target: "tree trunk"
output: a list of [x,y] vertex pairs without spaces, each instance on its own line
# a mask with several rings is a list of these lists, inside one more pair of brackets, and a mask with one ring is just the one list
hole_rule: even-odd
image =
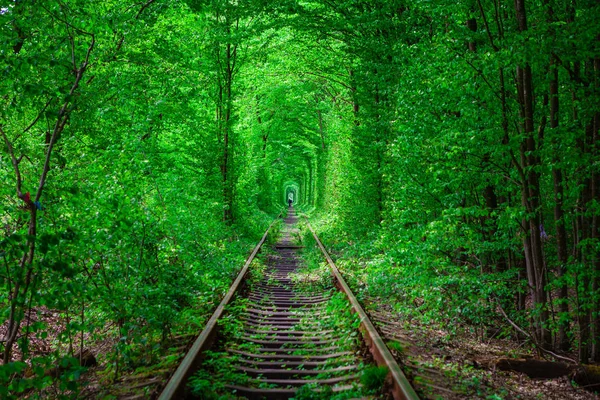
[[[600,289],[600,252],[597,245],[600,241],[600,219],[597,211],[594,211],[592,218],[592,231],[591,233],[595,249],[593,256],[594,262],[594,271],[591,292],[594,296],[594,299],[590,313],[591,331],[592,338],[591,357],[592,361],[596,362],[600,361],[600,299],[598,299],[598,293]],[[591,150],[594,160],[598,160],[600,155],[600,139],[599,135],[600,127],[600,112],[596,112],[593,118],[592,127],[592,145]],[[592,182],[592,199],[596,204],[600,204],[600,175],[595,168],[592,172],[591,184]],[[600,86],[600,58],[594,58],[594,85],[597,91]],[[596,39],[600,42],[600,34]]]
[[229,15],[221,15],[220,10],[216,10],[216,21],[225,25],[224,29],[227,35],[226,42],[223,46],[220,42],[215,43],[215,48],[217,65],[218,87],[217,110],[217,126],[219,138],[222,145],[221,169],[223,204],[223,220],[227,225],[231,225],[234,221],[234,170],[233,166],[234,144],[231,126],[231,122],[233,103],[233,82],[236,68],[237,54],[237,45],[232,44],[229,40],[232,33],[232,23]]
[[[554,147],[552,164],[553,166],[552,171],[554,195],[554,216],[556,235],[558,269],[559,288],[558,297],[558,309],[559,317],[558,330],[556,340],[556,347],[561,350],[566,351],[570,348],[569,339],[567,335],[571,321],[570,320],[568,302],[568,286],[564,280],[567,269],[568,256],[567,239],[564,216],[563,205],[564,198],[563,179],[563,173],[558,153],[558,149],[559,105],[558,67],[555,55],[551,55],[549,63],[549,73],[550,77],[549,88],[550,120],[550,127],[553,131]],[[553,9],[547,0],[544,2],[548,9],[548,19],[551,24],[554,20],[554,13]],[[550,34],[555,35],[554,29]]]
[[[570,319],[566,319],[561,317],[569,314],[568,299],[568,288],[564,278],[567,268],[568,257],[567,238],[564,216],[563,205],[564,198],[563,179],[562,167],[557,167],[559,160],[555,157],[553,161],[553,167],[552,171],[554,194],[554,215],[556,234],[558,269],[558,276],[560,283],[558,296],[559,312],[560,313],[557,340],[557,347],[562,350],[567,351],[570,345],[567,334],[570,323]],[[551,60],[550,101],[550,128],[557,129],[559,124],[558,115],[559,104],[558,95],[558,71],[554,62],[553,55]],[[555,131],[553,137],[558,134]]]
[[[522,204],[527,214],[523,222],[523,240],[527,272],[531,295],[534,305],[534,328],[536,340],[542,347],[550,347],[551,343],[549,332],[546,325],[548,320],[548,311],[546,305],[545,272],[542,247],[541,234],[542,223],[540,197],[540,178],[537,170],[541,163],[537,154],[536,139],[534,135],[533,82],[531,67],[528,62],[523,61],[517,68],[519,100],[524,138],[520,146],[521,156],[521,167],[525,174],[522,186]],[[519,32],[527,31],[527,24],[525,0],[514,0]]]

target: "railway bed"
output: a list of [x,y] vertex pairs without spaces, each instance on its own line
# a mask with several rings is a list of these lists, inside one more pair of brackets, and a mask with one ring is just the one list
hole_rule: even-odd
[[385,366],[385,398],[414,399],[418,398],[365,313],[352,294],[321,243],[313,232],[315,238],[330,266],[333,277],[329,286],[310,283],[315,277],[303,276],[298,252],[303,248],[293,240],[297,219],[294,209],[290,207],[280,239],[269,254],[267,265],[260,275],[249,273],[250,265],[266,239],[269,229],[264,235],[223,300],[165,387],[159,400],[205,398],[212,392],[228,393],[234,398],[263,399],[291,399],[299,392],[321,392],[345,398],[366,398],[369,390],[361,382],[361,375],[378,372],[373,365]]

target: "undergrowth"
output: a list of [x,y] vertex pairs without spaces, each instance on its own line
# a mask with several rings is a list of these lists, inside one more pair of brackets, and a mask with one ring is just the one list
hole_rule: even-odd
[[[343,294],[333,289],[333,281],[328,267],[324,262],[319,249],[314,246],[315,242],[302,237],[302,242],[305,247],[301,254],[302,262],[300,267],[293,277],[298,293],[310,295],[319,294],[330,297],[319,309],[318,319],[312,314],[307,314],[296,326],[296,330],[309,331],[332,330],[340,339],[334,343],[342,351],[347,351],[356,354],[361,345],[358,329],[360,322],[357,314],[353,313],[347,300]],[[222,336],[215,350],[208,352],[201,368],[189,382],[190,388],[200,399],[227,398],[226,384],[235,384],[259,387],[274,387],[265,384],[234,369],[235,357],[225,351],[225,347],[253,352],[259,345],[251,343],[244,343],[238,340],[244,333],[243,325],[238,318],[247,306],[244,298],[238,298],[228,306],[226,316],[219,322]],[[352,356],[345,360],[337,359],[335,366],[356,366],[356,372],[363,377],[364,387],[359,387],[339,393],[333,393],[329,386],[304,385],[298,391],[294,399],[336,399],[341,400],[367,396],[375,393],[381,389],[381,370],[366,368],[362,361]],[[252,265],[251,283],[261,279],[261,271],[265,270],[266,261],[272,253],[267,250]],[[327,379],[345,372],[331,372],[327,370],[328,365],[323,365],[323,372],[310,379]],[[293,351],[289,354],[308,354],[312,350],[310,345]],[[264,339],[265,335],[253,334],[255,339]],[[298,313],[303,313],[302,309],[297,309]]]

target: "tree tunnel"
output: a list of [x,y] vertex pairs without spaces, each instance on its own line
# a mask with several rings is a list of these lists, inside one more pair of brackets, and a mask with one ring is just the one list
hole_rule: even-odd
[[272,199],[278,204],[289,205],[288,200],[292,199],[294,206],[314,206],[317,202],[317,184],[316,179],[317,161],[312,152],[300,147],[284,153],[283,160],[273,164],[274,167],[271,181],[276,189],[273,194],[277,195]]
[[300,204],[300,186],[297,182],[293,181],[289,181],[284,184],[283,196],[284,204],[287,205],[290,198],[295,206]]

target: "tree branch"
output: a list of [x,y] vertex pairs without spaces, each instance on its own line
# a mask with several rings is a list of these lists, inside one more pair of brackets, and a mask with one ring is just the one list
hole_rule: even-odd
[[477,67],[472,63],[465,57],[465,62],[475,70],[479,76],[483,79],[486,84],[491,90],[495,97],[496,97],[501,100],[502,100],[501,96],[497,93],[497,91],[485,76],[482,70]]
[[6,146],[12,162],[16,177],[16,188],[17,194],[19,198],[24,199],[22,192],[22,179],[19,167],[19,161],[16,157],[14,153],[14,149],[3,128],[0,124],[0,134],[2,134]]
[[[139,19],[139,18],[145,9],[149,7],[149,6],[155,2],[155,0],[150,0],[144,4],[143,5],[136,16],[135,19]],[[137,5],[141,4],[142,3],[138,3]]]
[[[67,26],[74,30],[75,32],[83,34],[89,36],[93,37],[94,35],[93,33],[80,29],[73,25],[65,19],[60,17],[59,14],[56,14],[43,5],[40,6],[54,18],[63,23]],[[63,7],[65,7],[64,4]]]
[[507,321],[511,326],[531,340],[537,349],[546,354],[561,360],[569,362],[574,364],[578,364],[577,361],[567,357],[559,355],[549,350],[545,349],[538,343],[534,337],[520,327],[513,321],[509,318],[500,304],[500,302],[496,299],[497,305],[501,313]]
[[50,104],[52,102],[53,98],[51,98],[46,104],[34,120],[28,127],[23,130],[23,133],[25,133],[29,131],[38,121],[41,117],[42,115]]
[[481,1],[482,0],[477,0],[481,15],[484,22],[489,39],[492,47],[496,53],[500,49],[495,45],[489,26]]
[[353,88],[345,83],[339,80],[332,78],[331,77],[308,71],[304,71],[303,73],[305,74],[314,76],[325,79],[329,81],[334,82],[350,90],[353,90]]
[[91,35],[92,39],[87,51],[85,59],[81,66],[77,71],[75,80],[69,92],[69,96],[59,111],[58,117],[46,152],[46,156],[35,199],[36,202],[40,200],[45,184],[47,175],[49,171],[52,152],[54,146],[60,134],[63,130],[68,120],[69,115],[68,106],[70,102],[69,98],[73,95],[79,84],[89,64],[89,59],[92,51],[95,45],[95,36]]
[[579,75],[572,70],[568,64],[568,63],[565,64],[562,60],[557,54],[553,52],[552,55],[558,63],[560,65],[567,71],[572,81],[576,82],[581,84],[587,88],[590,84],[591,83],[587,80],[582,79],[580,75]]

